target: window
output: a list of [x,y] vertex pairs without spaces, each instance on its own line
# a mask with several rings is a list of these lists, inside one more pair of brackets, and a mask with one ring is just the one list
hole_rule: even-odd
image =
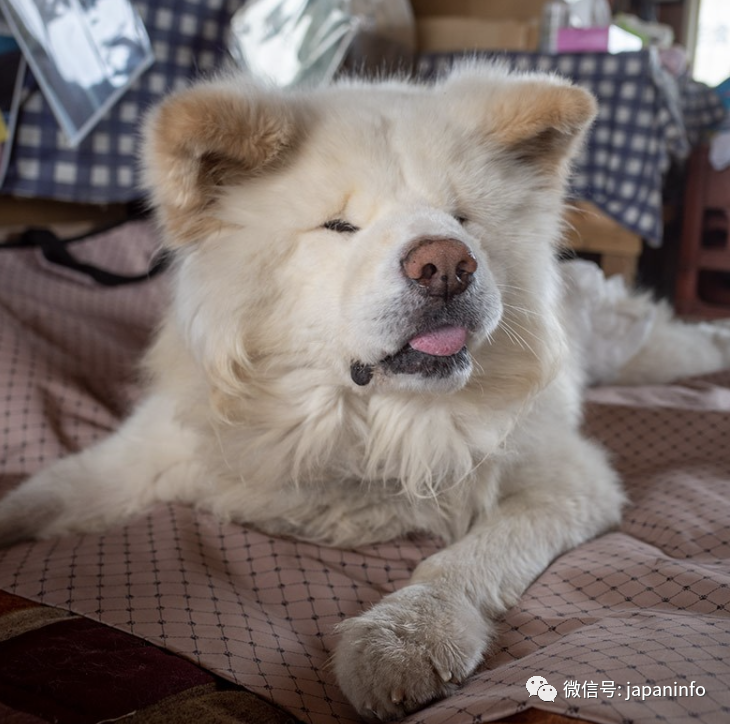
[[697,31],[694,56],[693,73],[694,78],[711,86],[716,86],[730,76],[730,2],[726,0],[700,0],[697,22]]

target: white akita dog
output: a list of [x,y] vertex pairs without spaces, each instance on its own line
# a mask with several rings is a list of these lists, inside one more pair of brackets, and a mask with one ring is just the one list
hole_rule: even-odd
[[500,66],[467,64],[431,85],[349,81],[312,91],[282,92],[234,76],[198,84],[165,100],[146,120],[145,176],[169,247],[176,255],[171,306],[146,360],[149,392],[118,432],[94,447],[62,460],[20,486],[0,503],[0,542],[106,529],[162,501],[183,501],[268,532],[336,546],[358,546],[423,530],[443,537],[447,546],[418,566],[409,585],[343,625],[333,662],[340,685],[359,713],[387,719],[399,716],[451,691],[475,669],[494,636],[494,623],[556,556],[618,524],[625,495],[603,451],[580,433],[583,371],[567,337],[561,309],[561,276],[556,259],[567,170],[597,109],[591,94],[551,75],[511,74]]

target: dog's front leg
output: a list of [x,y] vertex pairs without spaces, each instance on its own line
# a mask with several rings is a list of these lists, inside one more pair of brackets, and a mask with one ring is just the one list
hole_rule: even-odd
[[203,476],[196,475],[195,458],[196,438],[194,433],[182,427],[176,420],[174,400],[161,395],[152,395],[143,402],[117,432],[92,447],[62,459],[36,474],[0,500],[0,548],[25,539],[46,538],[69,533],[102,531],[144,511],[156,502],[195,497],[190,492]]
[[475,670],[494,636],[494,621],[516,602],[530,584],[555,557],[618,523],[624,494],[599,448],[571,433],[562,445],[547,445],[543,452],[509,470],[503,480],[501,503],[480,517],[465,537],[419,564],[409,586],[388,596],[370,610],[340,626],[342,637],[333,660],[340,686],[361,715],[386,719],[396,718],[450,692]]

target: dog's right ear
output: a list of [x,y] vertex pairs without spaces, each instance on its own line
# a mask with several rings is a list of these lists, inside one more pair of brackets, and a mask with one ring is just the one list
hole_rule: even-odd
[[291,108],[276,91],[266,91],[238,77],[199,84],[170,96],[151,112],[146,120],[143,153],[145,183],[168,233],[168,240],[174,244],[183,244],[203,238],[221,226],[215,215],[215,206],[222,189],[260,172],[282,158],[294,142],[295,125]]

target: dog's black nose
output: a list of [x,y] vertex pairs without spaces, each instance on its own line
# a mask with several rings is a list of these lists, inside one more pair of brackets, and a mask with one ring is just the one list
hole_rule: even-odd
[[464,292],[468,287],[477,268],[477,261],[464,243],[456,239],[448,238],[425,238],[417,241],[407,252],[402,261],[403,271],[406,277],[422,287],[428,295],[443,298],[446,302],[450,298]]

